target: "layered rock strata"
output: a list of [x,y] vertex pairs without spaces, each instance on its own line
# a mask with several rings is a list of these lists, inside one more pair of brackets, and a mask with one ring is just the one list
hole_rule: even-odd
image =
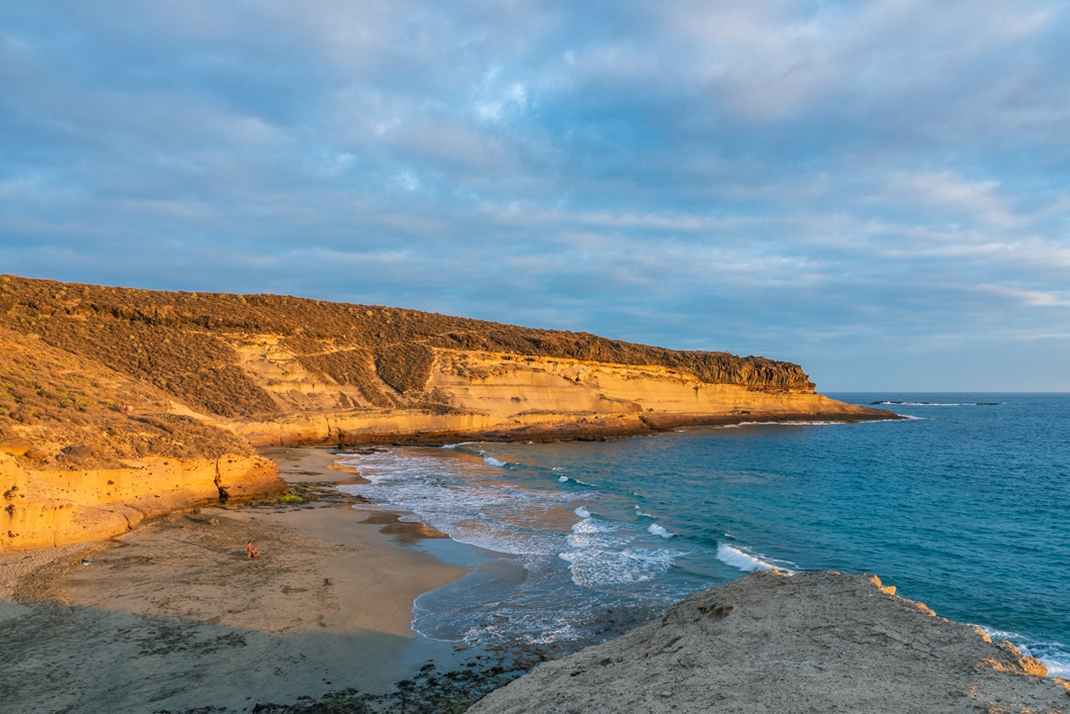
[[145,410],[181,414],[236,433],[256,445],[347,444],[368,441],[439,441],[451,438],[545,439],[620,436],[690,425],[802,419],[861,420],[895,418],[891,412],[840,403],[817,394],[804,371],[796,364],[718,352],[682,352],[610,340],[589,334],[533,329],[378,306],[349,305],[281,296],[174,293],[82,285],[0,276],[0,326],[131,378],[170,399],[170,407]]
[[276,495],[285,492],[287,486],[276,475],[275,463],[256,456],[226,455],[217,459],[167,459],[156,457],[127,463],[124,467],[108,469],[26,470],[11,456],[0,453],[0,488],[4,489],[0,503],[3,513],[0,517],[0,551],[19,550],[101,540],[134,529],[142,520],[197,505]]
[[249,444],[234,434],[184,414],[166,393],[86,359],[0,327],[0,446],[0,552],[91,541],[120,534],[137,526],[144,518],[161,515],[175,509],[233,499],[262,498],[284,493],[287,485],[275,475],[275,464],[256,455]]
[[251,446],[384,442],[431,443],[455,439],[601,439],[693,425],[757,421],[826,420],[848,421],[895,418],[891,412],[841,403],[818,394],[798,364],[717,352],[682,352],[615,341],[587,334],[532,329],[379,306],[348,305],[281,296],[177,293],[83,285],[0,275],[0,454],[5,454],[3,490],[19,487],[0,519],[0,549],[85,540],[118,532],[148,514],[202,502],[215,492],[262,498],[285,488],[254,455]]
[[705,714],[715,712],[780,712],[841,711],[898,714],[938,712],[1070,712],[1070,683],[1061,678],[1047,679],[1044,663],[1024,655],[1008,642],[993,642],[980,628],[939,618],[925,605],[895,596],[893,587],[883,587],[878,577],[822,572],[789,576],[764,571],[694,595],[671,608],[662,619],[609,642],[539,666],[535,670],[484,698],[468,711],[472,714],[575,714],[586,712]]

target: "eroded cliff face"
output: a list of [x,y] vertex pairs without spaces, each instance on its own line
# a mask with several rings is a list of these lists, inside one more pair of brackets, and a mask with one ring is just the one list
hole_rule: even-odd
[[615,341],[587,334],[532,329],[393,308],[340,304],[280,296],[177,293],[62,283],[0,275],[0,449],[8,482],[7,526],[0,528],[0,548],[28,547],[96,538],[120,532],[145,516],[216,499],[223,481],[232,497],[269,495],[285,488],[268,464],[257,460],[250,445],[351,444],[366,442],[439,442],[451,439],[601,439],[690,425],[806,419],[854,420],[895,418],[890,412],[845,404],[821,397],[798,364],[717,352],[682,352]]
[[[588,334],[533,329],[394,308],[341,304],[281,296],[179,293],[115,288],[0,276],[0,325],[154,386],[196,412],[233,420],[264,420],[304,411],[368,408],[429,408],[437,403],[428,388],[436,358],[442,351],[485,353],[636,366],[652,365],[674,370],[707,384],[731,384],[751,388],[813,392],[814,387],[799,365],[756,357],[741,358],[724,352],[686,352],[626,343]],[[310,401],[306,384],[330,385],[328,401],[322,389]],[[302,372],[314,379],[294,380],[290,376]]]
[[189,415],[165,393],[93,362],[0,326],[0,552],[95,540],[123,533],[147,517],[161,515],[172,510],[228,499],[262,498],[285,492],[286,484],[276,476],[274,463],[258,457],[247,442],[231,433]]
[[[571,359],[434,349],[428,379],[423,385],[424,403],[408,408],[331,409],[338,387],[321,382],[283,355],[274,354],[274,369],[286,374],[285,388],[294,400],[297,393],[310,403],[326,405],[315,413],[298,413],[270,420],[230,420],[227,426],[256,445],[318,443],[352,444],[379,441],[435,442],[456,438],[511,439],[590,439],[639,434],[687,425],[821,419],[851,421],[878,418],[888,413],[835,401],[806,389],[759,388],[703,382],[691,374],[663,366],[638,366]],[[268,378],[264,389],[280,388]],[[256,368],[247,368],[255,379]]]
[[456,436],[504,439],[602,438],[693,424],[821,418],[855,420],[894,417],[890,412],[846,405],[818,396],[804,371],[796,364],[718,352],[683,352],[620,342],[582,333],[539,330],[378,306],[347,305],[280,296],[172,293],[69,284],[0,275],[0,322],[8,329],[125,375],[172,401],[167,408],[145,408],[148,413],[183,417],[226,429],[256,444],[358,443],[365,441],[436,441]]
[[19,550],[99,540],[132,530],[144,519],[200,504],[219,503],[221,499],[263,497],[285,492],[287,486],[277,477],[275,463],[257,456],[224,455],[217,459],[166,459],[158,457],[129,462],[124,467],[111,469],[29,470],[22,467],[13,456],[0,453],[0,509],[0,551]]

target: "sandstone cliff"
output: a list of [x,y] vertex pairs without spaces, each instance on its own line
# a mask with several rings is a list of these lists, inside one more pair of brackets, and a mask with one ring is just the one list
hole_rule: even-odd
[[875,577],[824,572],[786,576],[769,570],[693,595],[670,609],[662,619],[609,642],[539,666],[534,671],[487,696],[468,711],[472,714],[575,714],[586,712],[705,714],[709,712],[812,712],[841,711],[897,714],[939,712],[1061,712],[1070,710],[1070,682],[1045,678],[1045,664],[1023,654],[1008,642],[994,643],[981,629],[939,618],[925,605],[897,597]]
[[801,419],[857,420],[895,418],[891,412],[836,402],[818,394],[799,365],[725,353],[682,352],[615,341],[587,334],[531,329],[392,308],[331,303],[283,296],[177,293],[73,284],[3,275],[0,279],[0,444],[7,514],[0,522],[0,550],[90,539],[121,530],[145,516],[215,498],[271,495],[285,488],[249,445],[348,444],[379,441],[438,442],[449,439],[589,439],[644,433],[686,425]]
[[892,419],[890,412],[843,404],[815,394],[814,386],[798,365],[755,357],[740,358],[726,353],[681,352],[614,341],[587,334],[531,329],[379,306],[348,305],[281,296],[172,293],[82,285],[0,276],[0,326],[103,366],[153,388],[174,402],[166,411],[225,428],[257,445],[444,439],[458,437],[501,438],[589,438],[640,433],[690,424],[797,419]]
[[[142,519],[193,505],[277,494],[285,490],[273,463],[256,455],[248,443],[231,433],[183,415],[166,393],[83,358],[0,326],[0,552],[97,540],[134,528]],[[137,403],[137,410],[127,411],[124,407]]]

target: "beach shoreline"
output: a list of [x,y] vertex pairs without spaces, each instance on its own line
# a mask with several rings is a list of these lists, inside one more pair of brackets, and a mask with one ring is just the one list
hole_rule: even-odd
[[[381,509],[362,511],[345,502],[251,507],[189,509],[149,521],[127,535],[94,543],[0,554],[0,623],[5,629],[0,655],[11,664],[0,670],[0,711],[185,711],[211,706],[217,711],[248,711],[258,704],[290,705],[343,690],[383,696],[396,689],[393,684],[429,670],[495,668],[485,653],[422,637],[411,628],[414,598],[463,576],[468,570],[405,546],[437,534]],[[351,469],[332,467],[336,458],[326,449],[270,449],[283,478],[296,486],[357,480]],[[251,541],[262,557],[246,559],[245,544]]]

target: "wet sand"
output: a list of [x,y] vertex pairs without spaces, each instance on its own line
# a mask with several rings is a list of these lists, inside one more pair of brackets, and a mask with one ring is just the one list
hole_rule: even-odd
[[[346,688],[383,693],[431,660],[442,668],[455,666],[459,656],[449,644],[430,641],[411,631],[412,605],[417,595],[450,582],[468,572],[398,544],[436,534],[421,532],[422,525],[397,522],[397,513],[360,511],[344,505],[290,510],[208,508],[196,513],[175,513],[148,523],[132,533],[102,543],[0,555],[0,692],[0,712],[72,711],[81,712],[179,711],[210,706],[245,712],[261,702],[284,704]],[[344,481],[355,474],[329,468],[335,457],[321,449],[285,449],[271,452],[287,481]],[[250,539],[263,557],[247,560],[244,546]]]

